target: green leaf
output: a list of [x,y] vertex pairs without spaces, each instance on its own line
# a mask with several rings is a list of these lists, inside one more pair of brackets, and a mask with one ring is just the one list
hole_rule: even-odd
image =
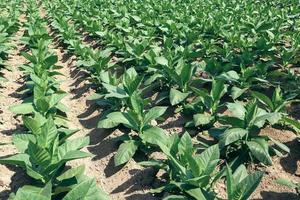
[[34,143],[36,142],[36,137],[35,139],[34,135],[30,134],[14,134],[12,139],[13,143],[16,147],[21,153],[24,153],[25,151],[28,147],[28,145],[30,141]]
[[98,128],[112,128],[118,126],[119,124],[123,124],[129,126],[135,126],[134,122],[130,117],[128,114],[119,112],[115,112],[108,114],[105,119],[101,120],[98,124]]
[[193,117],[195,125],[195,126],[206,125],[212,122],[214,118],[214,117],[207,113],[203,113],[205,114],[195,114]]
[[35,105],[38,111],[42,113],[46,113],[50,108],[49,102],[45,99],[43,98],[39,99],[37,99]]
[[133,67],[129,69],[128,69],[124,75],[123,78],[123,83],[127,93],[130,95],[137,90],[143,78],[143,76],[139,76]]
[[257,138],[252,140],[248,142],[247,141],[247,145],[251,152],[254,157],[261,162],[267,165],[272,165],[272,160],[269,154],[269,151],[268,142],[266,141],[262,138]]
[[49,118],[46,123],[46,125],[45,123],[41,129],[41,133],[38,137],[37,139],[38,145],[45,148],[50,146],[56,138],[57,136],[58,138],[58,133],[55,123],[54,125],[54,120],[51,118]]
[[264,104],[272,111],[274,110],[274,105],[271,99],[265,95],[259,92],[254,91],[253,90],[252,95],[256,98],[261,102]]
[[285,122],[284,123],[292,127],[296,133],[300,133],[300,122],[298,120],[292,119],[288,117],[284,117],[281,119]]
[[269,136],[267,137],[277,146],[282,150],[286,152],[286,153],[290,153],[290,151],[289,147],[288,147],[282,143],[276,140]]
[[298,186],[290,181],[286,179],[280,178],[275,181],[278,183],[278,184],[286,186],[293,189],[297,188]]
[[203,171],[202,175],[207,175],[209,176],[216,168],[217,164],[219,160],[220,155],[219,146],[217,145],[213,145],[208,148],[203,152],[199,155],[199,159],[198,160],[200,165],[200,169],[204,170]]
[[190,200],[188,198],[182,195],[170,195],[164,198],[162,199],[165,200]]
[[248,135],[248,131],[244,129],[238,128],[233,128],[231,129],[227,129],[220,137],[220,139],[219,143],[221,149],[222,148],[230,144],[242,139],[247,133]]
[[211,96],[214,102],[215,102],[219,101],[222,97],[227,91],[227,87],[225,85],[223,81],[217,80],[213,80],[211,94]]
[[82,138],[78,138],[71,140],[67,140],[61,145],[60,145],[58,149],[59,157],[60,158],[64,157],[68,152],[81,149],[84,147],[88,146],[90,141],[89,138],[90,137],[84,137]]
[[0,164],[2,164],[15,165],[20,167],[25,168],[26,165],[30,165],[30,161],[29,157],[30,158],[28,154],[22,153],[18,153],[20,154],[13,155],[6,158],[4,158],[0,159]]
[[151,121],[156,119],[163,115],[166,111],[168,107],[157,106],[152,108],[146,113],[146,114],[144,118],[144,124],[147,124],[151,122]]
[[58,62],[58,56],[54,55],[50,55],[52,56],[49,56],[44,60],[46,64],[47,63],[48,68],[49,67],[53,65]]
[[132,108],[136,114],[141,115],[141,114],[143,111],[144,107],[143,100],[139,94],[137,94],[139,93],[135,91],[135,93],[134,91],[130,97],[130,103]]
[[194,152],[193,143],[191,138],[188,132],[185,132],[181,138],[180,137],[180,142],[178,144],[178,153],[184,156],[188,155],[192,155]]
[[41,125],[40,122],[28,116],[23,116],[23,122],[26,127],[32,132],[32,134],[36,135],[40,134],[41,129]]
[[62,157],[61,162],[62,163],[77,159],[89,157],[93,156],[93,154],[85,152],[84,152],[77,150],[73,150],[75,151],[70,151],[68,152]]
[[15,196],[12,200],[30,200],[34,199],[43,200],[51,200],[51,191],[52,187],[51,183],[47,183],[49,184],[46,184],[45,188],[40,188],[32,186],[24,186],[18,190]]
[[[254,173],[249,175],[238,184],[237,189],[238,192],[239,190],[239,188],[244,188],[244,191],[240,199],[241,200],[247,200],[250,196],[255,190],[259,184],[264,174],[263,172],[254,172]],[[235,195],[232,196],[236,197]]]
[[191,78],[193,69],[192,65],[188,64],[185,64],[184,62],[180,75],[182,82],[183,86],[189,82]]
[[183,101],[188,97],[189,93],[183,93],[177,90],[172,88],[170,91],[170,97],[169,95],[171,105],[173,106],[177,104],[178,104]]
[[101,99],[105,96],[102,94],[95,93],[93,94],[88,97],[87,98],[88,101],[96,100]]
[[118,166],[123,164],[127,162],[133,157],[135,153],[138,148],[139,143],[133,140],[128,140],[130,141],[126,141],[120,145],[118,150],[115,156],[114,157],[115,166]]
[[67,93],[54,93],[56,94],[52,94],[50,99],[49,106],[51,108],[57,105],[61,100],[67,96]]
[[250,88],[241,88],[243,89],[233,86],[231,90],[231,95],[234,101],[235,100],[238,98],[248,90]]
[[241,182],[242,180],[248,176],[247,170],[245,166],[246,165],[241,164],[243,165],[238,166],[238,167],[233,174],[233,176],[235,184],[237,184]]
[[109,198],[101,189],[97,187],[97,184],[95,180],[89,178],[85,180],[76,185],[72,190],[67,193],[67,195],[61,200],[79,200],[77,199],[84,200],[109,200]]
[[238,102],[234,102],[236,103],[227,103],[227,107],[230,112],[231,112],[233,116],[241,119],[244,119],[246,111],[246,110],[242,103]]
[[50,165],[51,161],[51,156],[49,152],[45,149],[41,147],[34,143],[30,142],[29,141],[28,149],[26,151],[27,154],[29,154],[31,162],[35,165],[39,165],[44,168],[46,168]]
[[168,60],[164,57],[156,57],[155,60],[157,64],[165,66],[168,66]]
[[152,127],[143,131],[143,133],[139,135],[143,141],[148,143],[151,144],[159,146],[163,151],[165,153],[168,155],[169,153],[169,148],[167,147],[169,143],[169,138],[164,130],[158,127]]
[[9,107],[9,110],[14,113],[17,114],[23,114],[21,115],[29,114],[34,112],[34,108],[32,103],[23,103],[21,104]]
[[227,198],[231,200],[232,198],[233,200],[233,196],[232,196],[234,189],[235,185],[233,176],[231,168],[226,164],[226,186],[227,194]]
[[32,63],[36,63],[37,61],[35,57],[23,51],[21,53],[22,56],[26,58],[26,59]]
[[75,176],[82,175],[84,173],[85,169],[85,165],[81,165],[81,166],[74,168],[72,168],[66,171],[58,177],[56,178],[58,181],[62,181],[68,179],[69,179]]

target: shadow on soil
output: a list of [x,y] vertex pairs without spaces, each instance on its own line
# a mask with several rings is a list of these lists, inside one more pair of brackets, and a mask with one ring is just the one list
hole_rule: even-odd
[[286,192],[282,193],[272,192],[268,192],[264,191],[262,192],[261,193],[262,199],[267,200],[299,200],[300,198],[300,196],[294,193],[290,193]]
[[[299,141],[296,139],[295,139],[291,141],[284,144],[287,145],[290,149],[290,154],[286,157],[285,157],[280,160],[280,164],[281,164],[285,171],[291,174],[295,174],[293,175],[299,176],[299,174],[297,175],[296,172],[299,164],[296,162],[300,160],[300,156]],[[299,198],[300,200],[300,197]]]
[[27,177],[26,176],[25,171],[20,168],[12,166],[7,165],[6,167],[12,171],[16,172],[15,173],[11,178],[11,183],[10,181],[9,188],[11,189],[4,190],[0,192],[0,199],[4,199],[2,200],[8,199],[10,193],[14,192],[14,193],[21,187],[32,182],[32,180],[31,180]]

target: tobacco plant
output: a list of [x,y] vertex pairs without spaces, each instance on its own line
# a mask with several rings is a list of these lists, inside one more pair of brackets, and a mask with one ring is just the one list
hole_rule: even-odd
[[[283,144],[269,136],[259,134],[261,128],[267,124],[265,123],[275,124],[280,120],[280,116],[278,113],[268,112],[262,109],[257,106],[257,101],[252,101],[244,105],[240,102],[230,103],[226,105],[233,116],[221,116],[218,121],[223,125],[219,128],[213,128],[209,130],[209,133],[219,141],[220,147],[224,153],[225,157],[230,160],[237,159],[241,162],[247,162],[247,158],[253,161],[259,161],[267,166],[272,164],[271,154],[276,154],[282,156],[281,150],[289,154],[289,148]],[[270,141],[274,144],[272,146],[268,145]]]
[[140,164],[147,166],[153,166],[163,170],[167,173],[167,181],[165,185],[159,188],[154,190],[156,193],[167,192],[170,194],[163,199],[186,199],[184,198],[193,199],[214,199],[216,196],[212,189],[212,181],[216,173],[216,169],[220,162],[218,145],[214,145],[206,149],[200,154],[197,153],[197,149],[193,145],[192,139],[187,132],[180,139],[177,134],[168,137],[165,133],[161,133],[154,130],[146,132],[142,135],[143,140],[151,144],[159,146],[162,152],[167,156],[167,160],[155,160],[143,162]]

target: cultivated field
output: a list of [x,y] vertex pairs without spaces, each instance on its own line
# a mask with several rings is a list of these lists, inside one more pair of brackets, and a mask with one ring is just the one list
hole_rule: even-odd
[[0,0],[0,199],[19,200],[192,200],[241,200],[252,199],[293,200],[300,199],[300,74],[300,2],[296,0],[75,0]]

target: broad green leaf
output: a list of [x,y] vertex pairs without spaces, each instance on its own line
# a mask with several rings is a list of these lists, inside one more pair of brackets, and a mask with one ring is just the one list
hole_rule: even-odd
[[176,105],[180,103],[186,99],[188,97],[189,93],[183,93],[177,90],[172,88],[170,91],[170,97],[169,95],[171,105],[174,106],[172,105]]
[[28,116],[23,116],[23,122],[26,127],[32,132],[32,134],[36,135],[40,134],[41,126],[42,125],[40,121],[39,123],[39,121],[32,118]]
[[164,57],[156,57],[155,60],[157,64],[165,66],[168,66],[168,60]]
[[21,153],[24,153],[25,151],[28,147],[28,145],[30,141],[34,143],[36,142],[36,137],[35,139],[34,135],[30,134],[14,134],[12,139],[13,143],[16,147]]
[[267,165],[272,165],[272,160],[269,154],[269,151],[268,142],[266,141],[262,138],[257,138],[252,140],[248,142],[247,141],[247,145],[250,150],[252,155],[258,160],[263,163]]
[[20,154],[13,155],[6,158],[4,158],[0,159],[0,163],[2,164],[15,165],[23,168],[27,165],[30,165],[30,158],[28,154],[22,153],[18,153]]
[[96,181],[93,179],[89,179],[89,178],[85,180],[76,185],[71,191],[67,193],[67,195],[61,200],[79,200],[77,199],[84,200],[109,200],[109,197],[99,188],[98,187]]
[[280,178],[276,180],[276,184],[277,182],[278,184],[286,186],[290,188],[294,189],[298,187],[300,186],[298,186],[289,180],[281,178]]
[[187,197],[183,195],[170,195],[162,199],[165,200],[189,200],[188,197]]
[[217,145],[213,145],[208,148],[203,152],[200,154],[197,160],[199,161],[200,169],[204,170],[203,171],[202,175],[210,175],[216,168],[217,164],[219,160],[220,155],[219,146]]
[[51,156],[49,152],[44,148],[41,147],[34,143],[30,142],[29,143],[27,150],[25,151],[30,157],[31,162],[35,165],[37,165],[41,167],[46,168],[50,165],[51,161]]
[[144,118],[144,124],[148,124],[149,123],[153,120],[154,120],[163,115],[166,111],[168,107],[157,106],[152,108],[146,113],[146,114]]
[[93,154],[85,152],[84,152],[77,150],[73,150],[75,151],[70,151],[68,152],[62,157],[61,162],[62,163],[77,159],[89,157],[93,156]]
[[46,125],[45,123],[41,129],[41,134],[38,136],[37,141],[39,146],[46,148],[50,147],[50,146],[55,139],[58,135],[57,129],[55,123],[54,125],[54,120],[51,118],[49,118],[46,123]]
[[247,134],[248,134],[248,131],[244,129],[238,128],[231,128],[233,129],[227,129],[220,137],[220,139],[219,143],[221,149],[222,148],[241,139]]
[[82,175],[83,174],[85,170],[85,166],[83,165],[80,166],[75,168],[72,168],[66,171],[58,177],[56,179],[59,181],[61,181],[72,178],[73,177],[78,175]]
[[238,98],[248,90],[250,88],[243,88],[243,89],[233,86],[231,90],[231,95],[234,101],[235,100]]
[[195,125],[195,126],[206,125],[210,123],[211,123],[214,118],[214,117],[207,113],[203,113],[205,114],[195,114],[193,117]]
[[32,103],[23,103],[21,104],[9,107],[9,110],[14,113],[17,114],[23,114],[23,115],[32,113],[34,112],[34,108]]
[[234,102],[236,103],[227,103],[227,107],[228,109],[232,114],[234,116],[241,119],[244,119],[246,111],[246,110],[242,103],[238,102]]
[[298,135],[300,132],[300,122],[298,120],[289,118],[290,117],[285,117],[285,116],[281,119],[283,119],[284,123],[292,127],[297,133]]
[[164,130],[158,127],[152,127],[143,131],[143,132],[140,136],[143,141],[151,144],[159,146],[163,151],[165,153],[168,155],[169,154],[169,150],[168,146],[169,142],[169,138]]
[[63,144],[59,146],[58,151],[59,156],[60,160],[62,158],[69,152],[82,149],[83,147],[88,146],[90,141],[89,138],[90,137],[84,137],[82,138],[78,138],[71,140],[66,140]]
[[223,81],[217,80],[213,80],[211,94],[211,96],[214,102],[219,101],[223,95],[227,92],[227,88],[224,83]]
[[270,108],[272,112],[274,109],[274,105],[271,99],[264,94],[261,93],[256,91],[254,91],[253,90],[252,95],[260,101],[267,106],[268,106],[269,110]]
[[[247,200],[250,196],[255,190],[259,184],[264,174],[263,172],[255,172],[249,175],[244,179],[237,185],[237,192],[241,187],[245,188],[243,194],[241,195],[239,199],[242,200]],[[236,197],[235,194],[234,197]]]
[[119,112],[114,112],[109,114],[108,114],[105,119],[101,120],[98,124],[98,128],[112,128],[118,126],[120,124],[122,124],[130,126],[134,125],[134,123],[133,121],[128,114],[123,113]]
[[118,150],[115,156],[114,157],[115,166],[118,166],[123,164],[129,161],[133,156],[138,148],[138,142],[137,142],[133,140],[128,140],[130,141],[126,141],[120,145]]
[[276,140],[269,136],[268,138],[278,147],[282,150],[286,152],[286,153],[290,153],[290,151],[289,147],[288,147],[284,144]]
[[233,196],[232,196],[235,186],[235,184],[231,168],[226,164],[226,182],[227,198],[229,199],[233,199]]

